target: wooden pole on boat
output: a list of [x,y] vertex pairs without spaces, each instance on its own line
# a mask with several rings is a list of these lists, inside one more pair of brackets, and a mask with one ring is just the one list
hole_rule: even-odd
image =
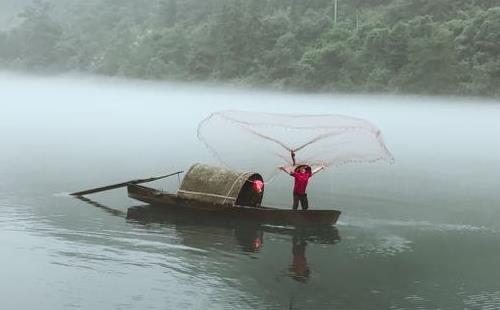
[[174,173],[166,175],[156,177],[152,177],[145,179],[138,179],[120,183],[92,189],[71,193],[71,195],[76,196],[81,196],[100,192],[119,188],[124,187],[130,184],[138,184],[150,182],[158,180],[169,177],[174,175],[178,175],[184,171],[179,171]]

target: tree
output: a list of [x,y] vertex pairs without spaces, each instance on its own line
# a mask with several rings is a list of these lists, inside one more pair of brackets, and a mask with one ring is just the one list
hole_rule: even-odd
[[167,2],[163,1],[162,4],[162,10],[164,13],[165,25],[169,27],[171,27],[175,26],[177,18],[177,0],[168,0]]
[[445,24],[434,23],[430,17],[418,17],[408,23],[411,29],[408,48],[409,52],[408,57],[408,63],[402,68],[401,73],[398,78],[394,80],[395,85],[400,89],[414,93],[425,93],[444,94],[448,93],[458,86],[458,62],[455,51],[454,38],[453,32],[448,29]]
[[463,63],[466,68],[467,78],[464,84],[467,93],[472,94],[480,94],[499,95],[500,83],[500,8],[493,8],[486,11],[482,11],[474,17],[472,21],[465,26],[462,32],[456,39],[457,49]]
[[411,93],[485,95],[499,96],[500,12],[497,0],[339,0],[339,21],[333,24],[332,15],[334,0],[95,0],[78,1],[48,0],[51,4],[37,0],[20,15],[19,23],[0,33],[0,66],[9,68],[65,72],[74,71],[151,79],[211,80],[247,83],[251,85],[331,91],[382,91]]
[[13,29],[10,35],[9,44],[12,52],[16,54],[19,61],[23,67],[34,69],[50,68],[58,62],[57,52],[54,48],[60,40],[62,36],[62,28],[57,22],[52,19],[51,14],[53,8],[49,3],[35,0],[32,5],[24,10],[20,15],[22,22],[19,27]]

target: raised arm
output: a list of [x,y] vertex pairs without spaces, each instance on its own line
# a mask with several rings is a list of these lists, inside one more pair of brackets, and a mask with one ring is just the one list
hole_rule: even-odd
[[297,165],[296,164],[295,157],[295,153],[292,149],[291,151],[291,155],[293,166]]
[[322,165],[316,168],[312,171],[312,175],[313,175],[322,170],[326,168],[324,165]]
[[290,175],[293,175],[293,172],[291,172],[285,169],[285,167],[280,166],[279,169]]

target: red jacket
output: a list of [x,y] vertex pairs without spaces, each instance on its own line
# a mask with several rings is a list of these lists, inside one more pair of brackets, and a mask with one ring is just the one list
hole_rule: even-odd
[[295,179],[294,189],[293,191],[294,193],[302,195],[306,193],[306,190],[309,178],[313,175],[309,172],[300,173],[302,172],[293,172],[289,174]]

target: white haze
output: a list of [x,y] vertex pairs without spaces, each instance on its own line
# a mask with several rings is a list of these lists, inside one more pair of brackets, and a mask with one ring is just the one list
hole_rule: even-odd
[[[39,77],[2,73],[0,77],[0,137],[2,144],[0,159],[0,174],[10,176],[1,182],[35,188],[44,183],[52,184],[51,190],[58,192],[76,190],[76,184],[99,184],[187,169],[194,162],[216,163],[196,137],[196,129],[199,122],[212,112],[230,109],[234,110],[313,114],[324,113],[341,114],[367,119],[381,129],[388,147],[396,159],[396,165],[357,166],[338,168],[319,175],[311,183],[312,200],[324,204],[334,203],[346,213],[365,213],[372,208],[396,217],[400,216],[431,218],[430,212],[441,210],[443,218],[455,212],[465,212],[458,220],[468,219],[476,208],[483,208],[485,218],[498,212],[495,202],[500,198],[497,190],[500,184],[500,147],[498,142],[500,107],[498,102],[470,99],[370,95],[282,94],[278,93],[199,85],[119,80],[85,76],[73,77]],[[273,194],[289,191],[290,180],[283,175],[277,185],[266,190],[266,201],[272,204],[287,205]]]

